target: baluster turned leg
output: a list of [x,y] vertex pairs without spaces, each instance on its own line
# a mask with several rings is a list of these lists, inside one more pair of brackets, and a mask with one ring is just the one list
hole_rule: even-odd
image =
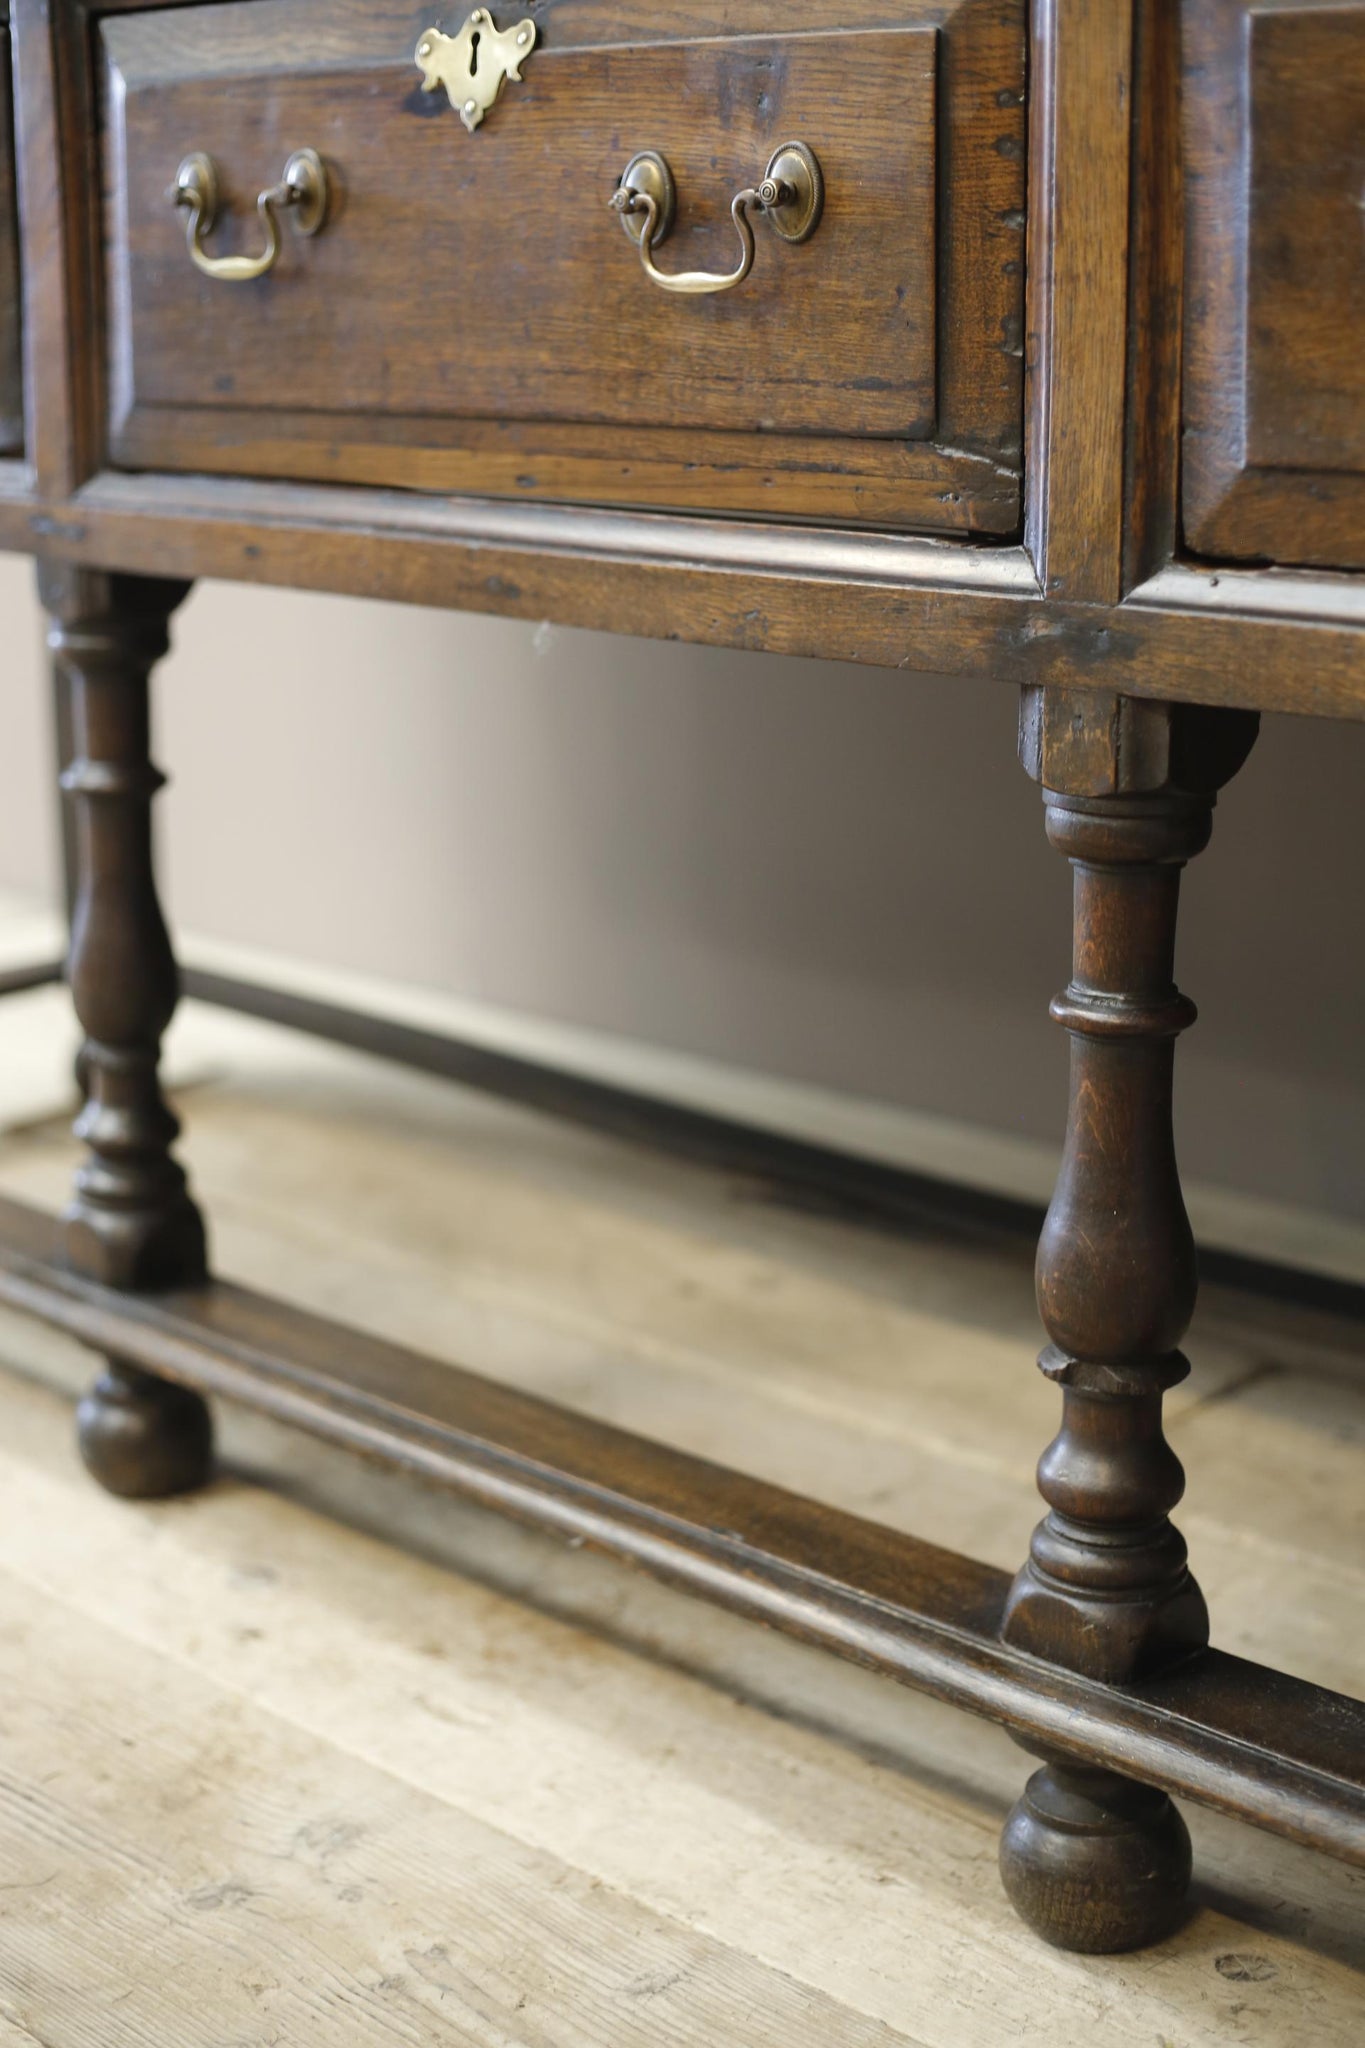
[[[1038,1252],[1038,1301],[1049,1341],[1039,1365],[1063,1393],[1062,1428],[1039,1465],[1039,1487],[1050,1508],[1009,1597],[1003,1632],[1009,1641],[1063,1667],[1118,1684],[1154,1672],[1207,1646],[1208,1612],[1169,1514],[1183,1494],[1184,1472],[1162,1434],[1162,1395],[1189,1371],[1180,1349],[1198,1289],[1194,1247],[1181,1193],[1171,1125],[1174,1043],[1196,1014],[1172,981],[1181,867],[1208,843],[1216,791],[1243,762],[1257,734],[1255,716],[1049,687],[1024,692],[1021,758],[1044,792],[1049,840],[1074,866],[1074,978],[1051,1012],[1071,1035],[1070,1109],[1064,1160]],[[1112,1773],[1047,1756],[1006,1824],[1000,1857],[1005,1885],[1023,1918],[1055,1945],[1097,1953],[1158,1940],[1180,1917],[1191,1870],[1188,1832],[1168,1796]]]
[[[150,804],[162,781],[150,759],[149,676],[168,646],[168,620],[189,586],[42,564],[39,589],[50,620],[49,644],[70,696],[74,752],[61,781],[75,819],[76,885],[68,975],[85,1040],[81,1064],[88,1097],[74,1129],[89,1149],[64,1218],[66,1255],[73,1266],[108,1285],[136,1291],[199,1280],[207,1269],[204,1226],[171,1149],[180,1127],[163,1099],[158,1074],[160,1043],[178,998],[177,970],[155,891]],[[190,1490],[208,1478],[212,1453],[210,1414],[201,1397],[112,1357],[78,1412],[79,1442],[88,1469],[109,1491],[135,1497],[159,1497]]]

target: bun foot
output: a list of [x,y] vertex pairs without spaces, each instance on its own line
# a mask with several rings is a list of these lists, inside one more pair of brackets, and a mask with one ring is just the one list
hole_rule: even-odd
[[83,1461],[94,1478],[110,1493],[132,1499],[161,1499],[191,1492],[207,1484],[213,1465],[212,1422],[207,1404],[197,1393],[112,1360],[77,1409],[77,1437]]
[[1053,1764],[1035,1773],[1006,1822],[999,1859],[1005,1890],[1024,1921],[1052,1946],[1081,1953],[1113,1953],[1151,1945],[1171,1933],[1184,1918],[1191,1871],[1191,1843],[1185,1823],[1167,1795],[1103,1769]]

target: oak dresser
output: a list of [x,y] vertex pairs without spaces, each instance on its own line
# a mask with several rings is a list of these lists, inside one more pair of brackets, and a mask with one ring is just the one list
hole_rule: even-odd
[[[1101,1952],[1157,1940],[1180,1915],[1191,1851],[1173,1793],[1359,1864],[1365,1861],[1365,1706],[1210,1648],[1208,1613],[1171,1515],[1185,1479],[1161,1432],[1162,1393],[1180,1381],[1197,1277],[1171,1140],[1173,1051],[1195,1011],[1171,979],[1178,890],[1266,710],[1365,717],[1365,0],[685,0],[548,0],[433,19],[429,0],[11,0],[0,61],[0,545],[34,555],[72,729],[65,777],[77,880],[69,976],[85,1039],[84,1165],[63,1218],[0,1203],[0,1297],[71,1332],[105,1360],[78,1427],[95,1478],[134,1497],[193,1489],[210,1469],[209,1395],[249,1403],[1001,1723],[1037,1760],[1002,1842],[1003,1881],[1029,1923],[1058,1945]],[[1039,1250],[1038,1295],[1062,1423],[1039,1468],[1047,1511],[1015,1578],[214,1280],[157,1070],[178,981],[152,878],[148,686],[175,608],[198,576],[247,580],[940,673],[1019,700],[1023,764],[1041,787],[1047,836],[1074,871],[1075,967],[1052,1012],[1072,1042],[1065,1162]]]

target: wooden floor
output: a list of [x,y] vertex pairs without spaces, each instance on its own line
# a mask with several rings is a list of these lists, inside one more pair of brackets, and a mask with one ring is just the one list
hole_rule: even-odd
[[[397,2043],[546,2048],[995,2048],[1011,2042],[1106,2048],[1357,2047],[1365,2036],[1365,1881],[1268,1839],[1195,1812],[1198,1908],[1180,1936],[1140,1958],[1077,1960],[1040,1948],[1005,1908],[994,1869],[998,1827],[1028,1764],[997,1732],[283,1433],[225,1416],[226,1472],[207,1496],[154,1509],[115,1504],[85,1482],[71,1449],[69,1399],[88,1362],[46,1332],[0,1321],[0,2043],[5,2048],[318,2048]],[[1030,1367],[1037,1340],[1027,1256],[950,1241],[896,1239],[330,1049],[192,1009],[177,1028],[173,1061],[224,1272],[1008,1566],[1021,1558],[1036,1510],[1031,1469],[1054,1420],[1054,1398]],[[1185,1527],[1224,1645],[1351,1692],[1365,1687],[1362,1334],[1224,1297],[1201,1310],[1192,1380],[1171,1398],[1172,1436],[1191,1473]],[[70,1044],[62,995],[12,999],[0,1015],[3,1190],[56,1205],[72,1164],[63,1122]]]

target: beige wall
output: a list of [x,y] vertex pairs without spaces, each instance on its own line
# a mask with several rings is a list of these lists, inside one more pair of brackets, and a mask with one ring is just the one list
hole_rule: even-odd
[[[1064,1049],[1044,1012],[1067,964],[1068,910],[1065,872],[1043,842],[1037,797],[1014,764],[1011,691],[812,662],[776,660],[278,593],[204,587],[184,610],[158,699],[159,756],[174,778],[163,808],[163,862],[173,914],[185,929],[407,981],[1029,1136],[1056,1137],[1064,1092]],[[1204,1015],[1182,1065],[1181,1150],[1192,1177],[1365,1220],[1365,946],[1365,728],[1271,720],[1255,757],[1221,805],[1214,850],[1191,871],[1181,970]],[[0,611],[6,646],[0,884],[50,888],[54,872],[40,628],[24,564],[1,562]]]

